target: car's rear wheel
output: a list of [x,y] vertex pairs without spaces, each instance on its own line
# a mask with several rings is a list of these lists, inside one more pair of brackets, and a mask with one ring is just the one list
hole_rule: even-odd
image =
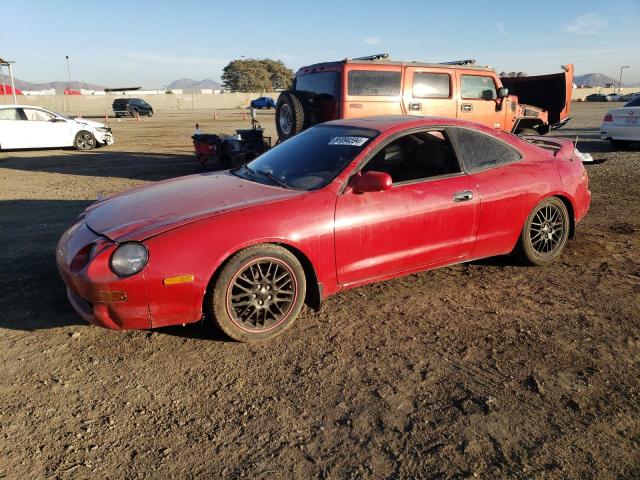
[[86,151],[94,149],[96,145],[96,140],[94,136],[90,132],[86,131],[81,131],[76,134],[74,141],[74,147],[78,150],[82,151]]
[[274,337],[290,327],[298,315],[304,303],[306,288],[304,269],[294,255],[284,248],[273,244],[266,244],[246,248],[233,255],[226,263],[218,276],[209,302],[207,306],[210,315],[224,333],[235,340],[243,342],[259,341]]
[[570,223],[569,213],[564,203],[556,197],[549,197],[540,202],[529,215],[522,230],[518,244],[515,251],[516,256],[526,263],[534,265],[547,265],[560,255],[566,244],[569,236]]
[[275,115],[276,117],[276,127],[278,135],[281,140],[285,140],[301,132],[305,125],[305,111],[302,103],[298,97],[292,92],[283,92],[279,97],[277,102]]

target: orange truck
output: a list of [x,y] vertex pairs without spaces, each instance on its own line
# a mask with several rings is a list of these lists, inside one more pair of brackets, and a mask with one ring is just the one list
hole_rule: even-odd
[[428,63],[391,61],[386,53],[367,57],[320,63],[300,68],[295,76],[292,88],[280,94],[276,108],[276,128],[280,139],[284,140],[315,124],[331,120],[379,115],[403,115],[440,116],[474,121],[490,127],[518,134],[542,135],[569,122],[573,77],[573,65],[562,66],[562,73],[538,76],[516,77],[499,77],[493,68],[475,65],[474,59],[442,63]]

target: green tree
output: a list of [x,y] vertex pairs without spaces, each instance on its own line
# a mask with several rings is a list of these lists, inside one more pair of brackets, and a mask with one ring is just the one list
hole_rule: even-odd
[[260,92],[273,91],[277,89],[286,89],[291,85],[293,77],[293,70],[287,68],[282,61],[267,59],[241,59],[239,60],[232,60],[228,65],[224,67],[222,77],[223,87],[234,92]]

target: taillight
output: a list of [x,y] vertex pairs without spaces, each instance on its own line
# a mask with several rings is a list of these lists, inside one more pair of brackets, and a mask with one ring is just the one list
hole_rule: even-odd
[[613,120],[612,115],[609,113],[607,113],[604,118],[603,121],[606,122],[612,122]]

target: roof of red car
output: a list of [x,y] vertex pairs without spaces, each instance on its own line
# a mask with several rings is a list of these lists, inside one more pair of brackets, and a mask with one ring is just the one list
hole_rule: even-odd
[[325,123],[325,125],[337,125],[352,126],[373,129],[382,132],[399,127],[408,128],[435,125],[454,125],[471,127],[481,129],[485,127],[476,123],[444,117],[437,117],[433,116],[425,117],[409,115],[379,115],[375,116],[336,120]]

